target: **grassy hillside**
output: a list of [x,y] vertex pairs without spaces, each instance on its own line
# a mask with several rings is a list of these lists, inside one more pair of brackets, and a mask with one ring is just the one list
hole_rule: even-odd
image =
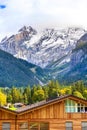
[[39,82],[43,82],[45,81],[44,78],[45,73],[44,72],[41,68],[20,59],[18,59],[14,57],[10,54],[8,54],[8,53],[1,50],[0,51],[0,86],[9,86],[7,87],[16,86],[25,86],[30,84],[31,85],[38,84]]

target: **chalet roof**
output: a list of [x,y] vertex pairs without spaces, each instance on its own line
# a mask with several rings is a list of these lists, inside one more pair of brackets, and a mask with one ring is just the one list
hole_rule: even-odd
[[6,108],[0,107],[1,110],[2,108],[2,110],[10,112],[16,114],[22,114],[28,111],[32,111],[32,110],[36,109],[47,106],[48,105],[54,104],[61,101],[66,100],[68,98],[73,100],[82,102],[83,103],[87,104],[87,100],[81,98],[71,95],[63,95],[65,96],[60,96],[54,99],[50,100],[45,100],[32,104],[28,105],[24,107],[22,107],[14,111],[10,110]]
[[17,112],[4,107],[0,106],[0,110],[3,111],[14,114],[17,114]]
[[62,101],[68,98],[70,98],[70,99],[78,101],[79,99],[79,101],[87,104],[87,100],[81,98],[71,95],[63,95],[65,96],[60,96],[54,99],[49,100],[45,100],[32,104],[25,107],[20,108],[16,110],[16,112],[21,113],[28,111],[31,111],[35,109],[49,105],[54,104],[54,103]]

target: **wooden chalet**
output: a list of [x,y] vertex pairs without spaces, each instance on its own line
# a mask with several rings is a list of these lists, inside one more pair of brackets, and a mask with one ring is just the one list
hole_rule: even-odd
[[45,100],[28,106],[21,108],[20,108],[15,111],[10,110],[2,107],[0,107],[0,130],[87,130],[87,100],[82,99],[71,95],[64,95],[66,96],[61,96],[55,99],[46,101]]

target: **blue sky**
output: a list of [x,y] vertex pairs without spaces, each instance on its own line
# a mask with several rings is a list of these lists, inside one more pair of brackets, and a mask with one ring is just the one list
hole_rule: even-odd
[[63,27],[77,26],[80,27],[87,28],[87,18],[86,14],[87,10],[87,0],[0,0],[0,39],[7,35],[11,35],[12,33],[16,33],[18,29],[25,25],[29,25],[35,28],[40,30],[44,28],[51,28],[56,27],[54,28]]

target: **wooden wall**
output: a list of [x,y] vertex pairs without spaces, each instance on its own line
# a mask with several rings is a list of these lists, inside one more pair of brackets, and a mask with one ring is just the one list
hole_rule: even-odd
[[[73,130],[81,130],[81,121],[87,121],[87,113],[67,113],[65,112],[64,101],[61,101],[61,102],[53,104],[46,106],[40,107],[42,108],[32,109],[31,111],[27,111],[23,113],[18,115],[11,113],[1,110],[0,111],[0,130],[2,130],[2,122],[10,122],[11,124],[11,130],[20,130],[18,129],[19,127],[19,123],[22,122],[48,122],[49,124],[49,130],[65,130],[65,123],[68,121],[72,121],[73,123]],[[16,126],[15,128],[15,124],[16,122]]]
[[5,120],[8,119],[6,120],[10,119],[8,120],[12,119],[11,120],[14,119],[15,119],[15,115],[6,111],[0,110],[0,120]]
[[27,119],[25,118],[36,119],[47,119],[60,118],[64,118],[64,102],[60,102],[60,103],[53,104],[45,107],[43,107],[39,109],[33,110],[30,112],[28,112],[22,115],[18,116],[18,119],[25,119],[23,118]]
[[27,120],[29,122],[41,122],[46,121],[44,122],[49,122],[50,128],[50,130],[65,130],[65,124],[67,121],[71,121],[73,124],[73,130],[81,130],[81,121],[87,121],[87,113],[66,113],[65,110],[64,103],[65,105],[64,101],[61,101],[61,102],[53,104],[50,105],[39,109],[34,110],[30,112],[24,113],[26,114],[20,115],[18,117],[18,122],[23,122],[21,121]]
[[65,105],[64,101],[61,102],[53,104],[40,108],[33,110],[29,112],[27,112],[23,114],[18,116],[18,119],[63,119],[67,120],[70,119],[68,120],[75,119],[87,119],[87,113],[67,113],[65,112],[65,108],[64,103]]

